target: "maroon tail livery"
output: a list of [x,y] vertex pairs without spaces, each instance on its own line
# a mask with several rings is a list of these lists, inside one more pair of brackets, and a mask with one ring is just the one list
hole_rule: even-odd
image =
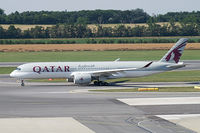
[[178,63],[183,52],[188,40],[187,38],[183,38],[179,40],[169,51],[160,61],[162,62],[177,63]]

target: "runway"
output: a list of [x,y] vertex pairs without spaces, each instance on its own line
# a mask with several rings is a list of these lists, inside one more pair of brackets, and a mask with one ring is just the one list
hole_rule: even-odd
[[[178,69],[174,71],[187,70],[200,70],[200,60],[183,60],[182,63],[183,61],[186,65],[186,67],[179,69]],[[28,63],[26,62],[0,62],[0,67],[16,67],[23,64]]]
[[[152,92],[146,93],[142,92],[138,93],[96,93],[90,92],[90,93],[78,91],[77,90],[95,89],[95,86],[80,86],[64,83],[55,83],[51,84],[47,83],[29,83],[24,87],[19,86],[19,83],[16,83],[14,79],[10,79],[5,75],[0,77],[0,117],[5,119],[10,118],[14,119],[15,118],[36,118],[40,119],[51,118],[49,119],[58,118],[58,119],[65,118],[67,119],[72,118],[75,123],[79,122],[79,125],[87,127],[91,132],[100,133],[133,133],[131,132],[140,133],[158,132],[167,133],[181,132],[184,133],[193,133],[194,131],[173,123],[157,116],[158,115],[187,114],[200,114],[200,104],[186,104],[164,105],[150,105],[130,106],[116,99],[137,98],[159,98],[182,97],[199,97],[200,93],[164,93]],[[107,87],[110,88],[124,88],[153,85],[166,85],[166,83],[132,83],[128,84],[123,84]],[[191,83],[169,83],[169,85],[188,85],[199,84],[197,83]],[[105,89],[105,87],[97,87],[99,88]]]

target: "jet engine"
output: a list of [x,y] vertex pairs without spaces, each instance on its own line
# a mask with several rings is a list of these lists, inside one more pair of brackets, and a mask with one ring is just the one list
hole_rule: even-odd
[[78,73],[74,75],[74,83],[77,84],[89,84],[92,80],[92,78],[90,74],[82,73]]
[[74,79],[73,78],[69,78],[65,80],[68,82],[74,82]]

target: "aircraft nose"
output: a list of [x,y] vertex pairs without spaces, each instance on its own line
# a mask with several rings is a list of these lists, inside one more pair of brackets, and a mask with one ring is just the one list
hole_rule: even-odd
[[10,77],[14,77],[12,78],[16,77],[16,70],[14,70],[14,71],[10,73]]

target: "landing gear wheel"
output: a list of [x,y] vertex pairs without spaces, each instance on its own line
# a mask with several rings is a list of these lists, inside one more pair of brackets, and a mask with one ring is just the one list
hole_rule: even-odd
[[21,80],[21,86],[25,86],[24,81],[25,80]]
[[94,81],[94,85],[97,86],[108,86],[109,84],[109,83],[101,81]]
[[108,86],[110,84],[108,82],[104,82],[104,86]]
[[104,84],[104,82],[100,81],[99,82],[99,86],[103,86]]
[[98,81],[94,81],[94,85],[97,86],[99,86],[99,82]]

